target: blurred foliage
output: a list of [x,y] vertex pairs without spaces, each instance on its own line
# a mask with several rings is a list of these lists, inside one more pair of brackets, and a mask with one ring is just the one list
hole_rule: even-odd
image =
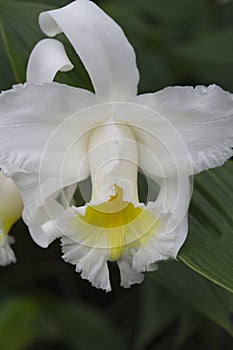
[[128,37],[136,50],[141,76],[140,90],[144,92],[157,90],[168,85],[205,84],[215,83],[232,92],[233,86],[231,73],[233,69],[233,48],[232,44],[233,30],[232,20],[233,12],[233,2],[222,6],[216,0],[154,0],[140,1],[130,0],[126,2],[122,0],[99,1],[110,15],[120,23],[126,32]]
[[232,180],[233,176],[233,162],[229,161],[223,166],[195,176],[195,185],[189,215],[189,222],[190,226],[189,235],[185,245],[181,249],[179,253],[179,258],[195,270],[232,292],[233,292],[233,271],[232,266],[233,256],[233,252],[232,248],[233,244],[233,184]]
[[[16,350],[69,350],[90,349],[171,350],[229,350],[233,348],[233,293],[232,245],[233,209],[233,164],[229,161],[225,166],[199,175],[195,179],[195,188],[190,210],[190,231],[188,239],[179,254],[179,262],[163,263],[158,272],[148,274],[144,283],[125,291],[119,287],[119,276],[115,264],[110,264],[113,292],[109,294],[94,289],[75,272],[72,266],[61,261],[58,241],[54,243],[45,251],[32,242],[25,226],[19,221],[11,231],[16,238],[15,250],[18,258],[18,264],[1,269],[0,290],[0,339],[1,349]],[[139,88],[141,92],[155,91],[168,85],[188,85],[217,83],[227,90],[233,91],[232,71],[233,67],[233,1],[222,5],[219,1],[209,0],[98,0],[98,4],[122,26],[136,51],[141,80]],[[9,89],[13,84],[25,81],[25,75],[27,60],[33,47],[43,36],[37,23],[37,16],[42,11],[70,3],[65,0],[0,0],[0,90]],[[64,36],[60,36],[75,67],[72,72],[58,74],[55,80],[72,85],[92,89],[88,75],[73,49]],[[146,199],[147,184],[144,177],[140,175],[139,182],[142,197]]]

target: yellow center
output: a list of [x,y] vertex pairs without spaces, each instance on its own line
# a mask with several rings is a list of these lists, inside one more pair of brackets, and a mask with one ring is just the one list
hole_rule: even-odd
[[3,218],[1,225],[1,229],[6,233],[4,234],[8,234],[10,230],[13,225],[18,219],[18,218],[16,219],[12,217],[9,214],[8,216]]
[[100,248],[107,248],[109,251],[109,260],[114,261],[119,259],[126,248],[134,248],[138,246],[138,244],[146,244],[149,235],[155,234],[155,225],[158,229],[158,222],[154,216],[154,214],[148,210],[142,208],[136,207],[131,203],[123,200],[122,195],[122,189],[116,186],[116,194],[110,198],[108,202],[95,206],[88,206],[84,216],[78,214],[75,219],[76,231],[78,227],[80,241],[89,246]]
[[0,232],[0,245],[3,243],[4,239],[4,233],[2,232]]

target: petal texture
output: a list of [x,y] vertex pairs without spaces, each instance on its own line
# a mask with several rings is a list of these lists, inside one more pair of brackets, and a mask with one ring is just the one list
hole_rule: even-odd
[[1,170],[0,172],[0,230],[6,234],[8,233],[14,223],[21,217],[23,208],[23,203],[20,194],[13,181],[5,176]]
[[28,82],[37,83],[43,83],[52,82],[55,76],[59,70],[65,72],[74,68],[67,56],[64,47],[62,43],[54,39],[44,39],[39,41],[32,51],[30,55],[27,67],[26,77]]
[[[56,236],[55,231],[48,236],[42,232],[39,226],[49,219],[54,218],[54,210],[58,208],[58,214],[61,214],[56,198],[52,197],[55,206],[53,211],[47,199],[61,189],[89,177],[89,167],[87,157],[88,130],[100,120],[106,117],[103,110],[88,113],[91,105],[95,103],[94,95],[84,90],[72,88],[56,83],[37,85],[28,83],[24,85],[16,86],[13,90],[0,94],[1,111],[0,116],[1,123],[0,130],[1,166],[7,174],[13,178],[21,192],[25,207],[23,215],[25,221],[28,225],[32,236],[37,243],[44,247],[48,245]],[[87,110],[84,114],[79,114],[79,110]]]
[[136,284],[140,284],[144,279],[144,274],[136,271],[136,270],[133,269],[132,264],[132,258],[129,256],[125,256],[118,260],[117,263],[120,271],[121,285],[122,287],[127,288],[131,287],[131,285]]
[[16,262],[16,258],[14,253],[10,245],[14,243],[14,241],[13,237],[7,235],[3,232],[0,229],[0,266],[6,266],[10,264],[10,263],[14,263]]
[[43,228],[43,224],[49,220],[52,220],[62,215],[64,211],[64,207],[53,197],[55,196],[51,196],[44,200],[44,204],[40,207],[33,207],[37,210],[34,216],[30,216],[28,208],[27,207],[24,213],[23,218],[25,222],[28,226],[32,238],[40,247],[47,248],[50,243],[61,236],[61,233],[57,230],[55,226],[51,225],[49,231],[44,232]]
[[[28,84],[15,86],[12,90],[5,92],[0,95],[0,102],[1,106],[0,117],[0,147],[1,151],[0,160],[1,166],[12,169],[17,168],[33,173],[45,174],[50,177],[78,177],[81,179],[88,177],[88,166],[84,161],[87,150],[87,133],[90,127],[95,123],[98,118],[98,112],[89,113],[87,109],[95,103],[95,98],[93,94],[83,90],[69,87],[61,84],[53,83],[38,85],[26,83]],[[103,118],[103,113],[99,111],[99,115]]]
[[[160,208],[154,203],[149,203],[147,207],[136,207],[131,203],[125,202],[114,196],[108,202],[97,205],[88,204],[84,207],[76,208],[77,207],[68,208],[63,216],[47,223],[43,227],[44,231],[49,233],[51,225],[55,226],[62,234],[63,257],[66,261],[76,265],[76,272],[82,272],[81,276],[89,281],[98,288],[109,290],[110,282],[107,267],[107,261],[116,261],[120,269],[121,281],[121,285],[126,288],[136,283],[141,283],[144,277],[143,272],[155,270],[159,261],[176,257],[178,251],[186,236],[187,232],[187,213],[185,213],[185,219],[173,226],[173,230],[168,231],[167,227],[172,216],[171,212],[165,213],[159,212]],[[104,277],[102,285],[101,283],[101,276]]]
[[107,292],[111,291],[110,281],[109,277],[109,273],[107,263],[106,252],[102,251],[80,244],[64,236],[61,241],[62,241],[62,245],[63,259],[68,262],[76,266],[76,271],[81,273],[81,277],[90,281],[93,286],[105,290]]
[[23,203],[20,194],[13,181],[5,176],[1,170],[0,172],[0,266],[5,266],[13,262],[16,262],[16,258],[14,253],[10,245],[14,243],[14,238],[8,235],[8,234],[13,224],[21,217],[23,208]]
[[156,205],[160,207],[163,213],[170,213],[171,216],[166,228],[167,232],[171,232],[182,222],[184,218],[187,214],[191,198],[192,192],[192,182],[191,178],[186,177],[184,178],[177,178],[166,178],[160,180],[160,191],[158,196],[156,200]]
[[61,182],[59,178],[48,177],[44,176],[38,176],[40,174],[23,172],[18,170],[16,171],[12,171],[13,175],[12,176],[21,193],[22,198],[24,202],[23,218],[25,223],[28,225],[30,233],[34,241],[43,248],[45,248],[55,239],[61,236],[61,234],[54,225],[50,225],[49,230],[45,231],[41,228],[48,220],[52,220],[62,215],[64,211],[70,203],[72,197],[77,185],[76,183],[71,185],[65,182]]
[[39,24],[46,35],[53,36],[61,32],[65,33],[83,62],[91,78],[96,94],[107,101],[118,100],[126,100],[130,97],[136,95],[139,76],[136,64],[135,53],[120,27],[96,5],[93,2],[84,0],[77,0],[60,9],[39,14]]
[[[195,89],[191,87],[170,87],[153,94],[142,95],[132,100],[132,104],[122,108],[120,116],[124,120],[133,124],[136,136],[140,144],[140,152],[139,161],[142,168],[152,174],[160,176],[164,173],[165,175],[172,176],[176,173],[182,176],[188,176],[210,168],[222,165],[227,159],[233,155],[232,147],[233,143],[233,99],[232,94],[223,90],[219,86],[212,85],[208,87],[198,86]],[[157,171],[160,166],[161,171]]]

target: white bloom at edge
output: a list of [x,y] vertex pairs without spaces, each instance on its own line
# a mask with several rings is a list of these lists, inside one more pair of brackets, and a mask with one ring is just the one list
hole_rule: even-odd
[[[0,164],[14,180],[20,190],[25,206],[23,216],[35,241],[44,248],[57,237],[62,237],[63,258],[76,266],[76,270],[96,287],[111,290],[107,261],[116,261],[119,266],[122,286],[127,287],[143,280],[143,272],[156,269],[159,261],[175,257],[186,238],[188,230],[187,214],[191,196],[190,176],[203,170],[221,165],[232,156],[233,136],[233,99],[231,94],[214,85],[207,87],[169,87],[155,93],[136,96],[139,78],[134,50],[117,24],[92,2],[87,0],[77,0],[60,9],[42,13],[39,18],[40,27],[49,37],[63,32],[72,44],[88,72],[94,87],[95,93],[53,82],[53,78],[58,70],[66,71],[72,68],[61,43],[54,39],[45,39],[37,44],[30,57],[27,72],[27,82],[1,94],[0,102]],[[146,204],[139,203],[137,183],[138,168],[160,186],[158,197],[151,200],[150,195]],[[92,189],[91,199],[82,207],[69,206],[77,185],[91,175]]]
[[6,266],[12,262],[16,262],[16,258],[14,252],[10,246],[14,241],[13,237],[9,236],[9,232],[13,224],[21,217],[23,208],[23,204],[18,190],[12,180],[12,179],[5,177],[0,169],[0,266]]

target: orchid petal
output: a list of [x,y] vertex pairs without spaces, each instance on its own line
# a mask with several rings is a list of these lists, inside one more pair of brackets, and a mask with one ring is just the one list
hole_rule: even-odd
[[[145,237],[147,236],[146,243],[142,243],[137,251],[133,254],[132,259],[132,268],[139,273],[154,270],[158,268],[157,263],[168,259],[175,258],[181,246],[181,242],[183,243],[187,235],[188,224],[187,217],[187,213],[179,225],[175,227],[173,231],[167,230],[168,224],[171,219],[171,213],[160,213],[159,220],[160,227],[158,229],[154,234],[146,234]],[[149,203],[146,209],[154,212],[155,218],[158,213],[158,206],[153,203]]]
[[63,8],[46,12],[40,14],[39,19],[40,26],[46,35],[53,36],[61,32],[65,33],[83,62],[91,78],[96,94],[100,97],[108,101],[117,100],[126,100],[130,97],[135,96],[137,92],[137,86],[139,78],[134,51],[132,47],[129,43],[122,30],[116,23],[91,1],[79,0],[71,3]]
[[63,44],[57,40],[53,39],[44,39],[39,41],[32,51],[30,55],[27,67],[26,77],[28,82],[43,84],[42,83],[52,82],[55,76],[59,70],[65,72],[73,69],[73,66],[66,54]]
[[159,215],[159,219],[160,224],[157,233],[149,235],[147,235],[147,244],[142,244],[138,250],[133,256],[132,267],[139,272],[150,271],[154,266],[155,270],[159,261],[177,257],[178,252],[186,239],[188,231],[188,209],[191,197],[191,187],[189,178],[183,178],[175,179],[167,179],[161,180],[161,185],[160,192],[156,201],[157,202],[149,202],[145,209],[154,212],[155,217]]
[[158,196],[156,200],[156,205],[161,208],[161,212],[166,213],[170,213],[171,217],[168,223],[166,228],[167,232],[172,231],[180,224],[187,213],[189,206],[191,198],[191,179],[187,177],[183,178],[179,178],[173,177],[175,178],[169,178],[161,179],[160,187],[160,191]]
[[23,204],[19,192],[11,178],[5,176],[1,170],[0,173],[0,230],[7,234],[12,226],[21,216],[23,208]]
[[13,237],[9,236],[8,234],[12,226],[21,216],[23,208],[23,204],[19,192],[11,178],[7,178],[0,170],[0,266],[5,266],[13,262],[16,262],[16,258],[14,253],[10,246],[14,241]]
[[[78,272],[82,271],[82,277],[92,282],[95,275],[97,261],[102,261],[101,266],[106,266],[106,261],[117,261],[120,269],[121,279],[121,286],[128,287],[134,283],[140,283],[143,279],[141,272],[152,269],[157,261],[167,259],[171,256],[175,244],[176,234],[167,232],[165,219],[170,215],[164,215],[160,221],[159,208],[153,203],[152,209],[148,206],[146,209],[143,205],[135,207],[133,204],[123,200],[123,191],[118,190],[117,195],[110,198],[107,202],[96,205],[91,202],[82,207],[67,208],[64,215],[43,225],[42,229],[46,233],[50,233],[51,226],[57,227],[62,235],[62,242],[66,241],[65,260],[75,265]],[[91,261],[87,264],[88,258]]]
[[[128,203],[129,207],[125,210],[120,208],[118,212],[114,212],[114,216],[105,217],[107,215],[100,212],[103,204],[95,207],[90,207],[90,203],[83,207],[79,208],[73,207],[67,209],[64,215],[43,225],[43,230],[49,234],[51,225],[57,228],[62,233],[63,257],[66,261],[76,265],[76,271],[82,272],[82,277],[89,280],[92,284],[99,288],[107,289],[105,285],[109,286],[109,277],[107,271],[107,261],[116,261],[120,269],[121,279],[121,285],[126,288],[133,284],[142,282],[144,276],[142,272],[155,270],[158,267],[157,262],[176,257],[178,251],[180,247],[180,243],[184,236],[183,232],[187,233],[187,212],[184,217],[174,228],[170,233],[167,229],[167,222],[168,224],[173,213],[159,213],[159,206],[155,203],[150,202],[146,208],[133,208],[133,205]],[[101,274],[105,288],[100,286],[100,272],[103,268],[105,272]],[[112,202],[105,203],[105,208],[112,203]]]
[[[76,271],[81,273],[81,277],[88,280],[97,288],[103,289],[107,292],[111,291],[108,267],[106,254],[102,250],[89,247],[81,244],[77,244],[76,242],[69,238],[64,236],[61,240],[62,244],[63,259],[68,262],[76,266]],[[70,226],[66,229],[70,230]],[[63,230],[65,226],[63,223]]]
[[[87,150],[87,133],[95,121],[91,117],[98,118],[98,114],[103,118],[102,112],[90,112],[88,115],[89,107],[95,103],[95,98],[93,94],[84,90],[70,87],[57,83],[53,83],[38,85],[26,83],[25,85],[18,85],[12,90],[0,94],[1,111],[0,115],[1,129],[0,149],[1,147],[0,164],[6,168],[17,168],[30,173],[45,174],[49,177],[77,177],[77,182],[89,176],[89,172],[87,162],[84,162]],[[12,105],[12,97],[15,101]]]
[[63,206],[57,202],[54,198],[50,197],[44,201],[44,205],[38,208],[37,209],[37,214],[33,217],[29,217],[28,212],[24,212],[23,218],[25,222],[28,226],[32,238],[40,247],[47,248],[50,243],[61,236],[61,233],[57,230],[55,226],[52,226],[49,231],[45,234],[41,226],[46,222],[62,215],[64,211]]
[[16,258],[14,252],[10,246],[13,242],[14,244],[14,238],[11,236],[6,235],[5,233],[0,230],[0,266],[6,266],[10,264],[10,263],[14,263],[16,262]]
[[[97,122],[98,112],[75,116],[81,109],[88,109],[96,102],[93,94],[84,90],[67,87],[56,83],[37,85],[28,83],[24,85],[17,86],[11,91],[0,94],[1,112],[0,116],[1,122],[1,137],[0,141],[1,153],[1,166],[6,174],[13,178],[21,192],[25,207],[23,215],[25,221],[28,225],[32,236],[41,246],[47,246],[55,236],[54,232],[50,237],[43,236],[37,224],[43,224],[43,217],[47,222],[48,218],[44,213],[45,209],[49,214],[49,218],[54,217],[49,208],[45,208],[48,203],[47,199],[52,195],[64,187],[75,184],[89,176],[89,168],[86,154],[89,128]],[[106,115],[101,110],[99,114],[102,119]],[[15,141],[10,140],[9,135],[13,137]],[[14,106],[12,106],[12,96],[14,100]]]
[[229,158],[233,155],[232,147],[233,145],[233,98],[231,93],[223,91],[219,86],[212,85],[207,88],[199,86],[194,89],[191,87],[170,87],[156,93],[143,95],[134,98],[128,106],[122,106],[118,112],[121,119],[133,125],[136,137],[140,144],[139,159],[139,163],[144,170],[153,175],[164,177],[163,173],[168,176],[174,176],[175,172],[181,176],[188,176],[199,172],[203,170],[221,165]]
[[162,213],[168,213],[169,215],[168,219],[166,223],[165,230],[168,234],[173,233],[174,235],[174,245],[171,254],[171,258],[176,258],[177,254],[179,250],[183,244],[187,236],[188,232],[188,210],[191,198],[192,192],[192,182],[190,178],[184,177],[186,178],[170,178],[162,179],[161,184],[160,191],[156,201],[156,205],[160,207]]
[[131,285],[135,284],[139,284],[143,281],[144,277],[144,274],[141,273],[136,271],[132,266],[132,262],[129,261],[129,257],[125,256],[120,259],[117,262],[120,272],[121,282],[121,286],[125,288],[127,288],[131,287]]
[[24,202],[23,218],[24,222],[28,225],[30,234],[35,242],[42,247],[45,248],[55,239],[61,236],[60,231],[55,226],[51,225],[49,230],[45,233],[41,226],[49,220],[53,220],[62,215],[64,211],[70,203],[73,194],[76,188],[77,183],[69,185],[69,182],[65,183],[67,186],[61,190],[62,185],[60,179],[40,176],[38,174],[15,171],[12,176],[17,186],[20,190],[22,198]]

